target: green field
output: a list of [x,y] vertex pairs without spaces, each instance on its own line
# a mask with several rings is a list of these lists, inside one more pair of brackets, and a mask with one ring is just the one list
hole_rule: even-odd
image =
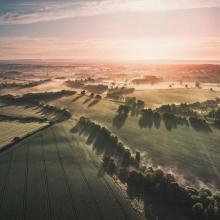
[[14,121],[10,122],[4,122],[0,121],[0,149],[1,149],[6,145],[12,142],[15,137],[19,137],[21,138],[28,134],[30,134],[35,131],[47,125],[47,123],[22,123]]
[[174,104],[187,103],[202,102],[209,99],[215,99],[216,97],[220,97],[220,91],[211,91],[203,89],[199,89],[193,88],[195,89],[159,89],[143,91],[136,91],[130,96],[134,96],[142,100],[146,103],[147,107],[157,107],[164,104]]
[[109,176],[105,175],[100,175],[99,168],[99,160],[95,154],[85,145],[83,138],[76,136],[69,132],[70,128],[75,125],[75,121],[71,120],[67,122],[55,125],[24,140],[7,151],[1,154],[0,159],[0,187],[1,191],[0,198],[0,219],[28,219],[35,220],[54,219],[66,219],[117,220],[134,220],[141,219],[133,210],[128,200],[121,192]]
[[[72,118],[64,122],[56,124],[25,139],[0,154],[0,191],[0,219],[88,219],[113,220],[140,219],[139,215],[134,211],[128,198],[114,182],[111,177],[100,172],[101,160],[93,151],[91,147],[86,145],[84,137],[69,132],[82,115],[104,126],[120,138],[123,143],[134,151],[141,151],[143,162],[159,166],[166,171],[173,172],[181,183],[200,185],[204,183],[211,186],[220,186],[220,150],[219,146],[220,138],[220,131],[213,128],[211,133],[196,132],[192,127],[180,126],[168,132],[163,122],[158,130],[154,126],[150,129],[141,129],[138,124],[139,116],[128,116],[123,127],[119,129],[113,126],[113,122],[118,106],[122,103],[104,98],[98,103],[93,103],[94,99],[87,96],[74,95],[55,100],[47,103],[61,108],[65,107],[71,112]],[[176,92],[165,90],[164,94],[157,90],[144,93],[140,91],[135,92],[137,98],[145,100],[148,106],[156,106],[160,104],[170,103],[172,99],[176,103],[183,102],[194,102],[197,97],[191,96],[193,90],[184,95],[182,89]],[[14,121],[0,123],[1,147],[16,136],[21,136],[40,128],[44,123],[22,123]],[[0,108],[0,114],[19,117],[29,117],[40,118],[45,117],[38,108],[8,105]],[[172,213],[172,219],[183,217],[169,207],[165,208],[163,204],[159,205],[158,201],[149,198],[149,205],[153,204],[158,216],[165,216],[168,220]],[[206,90],[201,96],[201,101],[212,98]]]
[[40,110],[35,107],[29,107],[13,105],[6,105],[0,108],[0,114],[5,115],[21,117],[30,117],[41,118],[42,116],[39,111]]
[[[220,138],[220,134],[219,130],[213,128],[213,132],[209,134],[195,131],[194,129],[183,126],[168,132],[162,122],[160,129],[153,128],[151,129],[140,129],[138,123],[139,118],[129,116],[125,123],[125,125],[120,129],[113,127],[112,122],[116,114],[117,107],[121,103],[114,102],[107,99],[103,99],[97,104],[91,107],[87,107],[91,101],[87,102],[88,97],[81,97],[76,100],[72,101],[76,96],[73,97],[60,99],[52,103],[58,106],[66,106],[73,114],[76,119],[81,115],[86,116],[105,126],[118,136],[128,146],[134,150],[140,150],[144,155],[145,160],[151,163],[155,166],[161,166],[166,170],[171,171],[178,175],[179,180],[185,182],[183,183],[200,185],[202,181],[211,186],[213,185],[220,186],[220,176],[219,172],[220,168],[220,150],[219,146]],[[175,96],[177,102],[189,102],[191,98],[191,94],[193,91],[184,97],[182,91],[174,94],[170,90],[170,98],[167,98],[167,102]],[[159,99],[157,96],[158,91],[151,91],[152,100],[146,98],[145,101],[148,100],[153,106],[153,96],[155,100]],[[208,98],[206,92],[202,95],[204,100]],[[164,99],[161,94],[160,99]]]

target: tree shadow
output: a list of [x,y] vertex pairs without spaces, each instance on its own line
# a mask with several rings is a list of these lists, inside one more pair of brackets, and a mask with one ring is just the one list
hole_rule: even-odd
[[142,112],[141,116],[139,120],[139,127],[142,128],[147,128],[151,129],[154,123],[154,117],[153,117],[154,115],[152,110],[150,109],[143,109]]
[[198,118],[195,117],[191,117],[189,120],[191,126],[195,131],[200,132],[211,133],[212,131],[211,127],[209,125],[205,120]]
[[87,107],[89,108],[97,104],[101,101],[101,99],[97,99],[97,98],[91,102]]
[[126,121],[127,117],[128,116],[123,114],[119,114],[115,116],[113,120],[113,126],[117,128],[118,129],[122,128],[124,125]]
[[74,102],[75,102],[82,97],[84,96],[81,94],[80,95],[76,97],[71,101]]
[[168,131],[172,131],[172,130],[177,128],[179,126],[185,126],[189,127],[189,124],[187,119],[183,117],[179,117],[169,113],[165,113],[163,116],[163,120],[166,128]]
[[86,99],[83,103],[84,104],[85,104],[92,100],[92,98],[90,97]]

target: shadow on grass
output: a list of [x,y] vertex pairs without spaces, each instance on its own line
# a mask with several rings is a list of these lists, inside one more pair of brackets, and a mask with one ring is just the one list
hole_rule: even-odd
[[84,104],[85,104],[92,100],[92,98],[90,97],[86,99],[83,103]]
[[100,99],[96,99],[92,101],[88,106],[88,108],[89,108],[97,104],[101,101]]
[[122,128],[124,125],[126,121],[127,117],[128,116],[123,114],[119,114],[115,116],[113,120],[113,123],[112,123],[114,127],[116,127],[118,129]]
[[84,96],[80,94],[80,95],[76,97],[71,101],[74,102],[75,102],[82,97]]

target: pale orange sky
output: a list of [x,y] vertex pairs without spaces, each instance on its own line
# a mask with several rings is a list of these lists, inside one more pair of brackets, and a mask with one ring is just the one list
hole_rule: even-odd
[[175,0],[126,0],[122,1],[112,0],[80,0],[72,1],[68,0],[58,1],[11,0],[9,5],[9,1],[3,0],[0,7],[0,59],[70,59],[115,60],[161,60],[165,59],[210,60],[220,60],[220,0],[183,0],[179,1]]

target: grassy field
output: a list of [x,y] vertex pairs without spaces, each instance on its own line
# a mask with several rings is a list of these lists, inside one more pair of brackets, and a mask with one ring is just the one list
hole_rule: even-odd
[[[206,184],[220,186],[220,176],[219,172],[220,168],[220,150],[219,146],[220,138],[220,134],[219,130],[213,128],[213,132],[209,134],[195,131],[193,128],[182,126],[168,132],[162,122],[160,129],[153,128],[151,129],[140,129],[138,123],[139,118],[129,116],[125,123],[125,125],[120,129],[115,128],[111,123],[116,115],[116,111],[119,103],[111,101],[103,98],[99,103],[91,107],[88,107],[92,100],[88,101],[88,97],[79,97],[75,96],[71,98],[65,98],[58,100],[52,103],[61,106],[65,106],[73,113],[73,117],[77,118],[81,115],[83,115],[102,124],[108,128],[114,133],[119,136],[122,141],[128,146],[135,150],[139,150],[144,153],[144,158],[155,166],[161,166],[166,169],[178,174],[179,180],[187,183],[202,184],[201,181],[205,182]],[[184,97],[181,91],[179,96],[177,93],[171,94],[169,99],[167,96],[167,102],[171,101],[173,96],[176,96],[176,100],[180,102],[188,102],[192,98],[190,93]],[[151,91],[151,95],[149,97],[154,97],[155,100],[159,100],[157,96],[158,91]],[[207,98],[209,97],[205,92],[203,96]],[[153,99],[147,103],[155,103]],[[164,98],[161,94],[160,99]]]
[[29,133],[31,133],[47,125],[47,123],[22,123],[14,121],[6,122],[0,121],[0,149],[4,147],[6,145],[12,142],[12,141],[15,137],[19,137],[21,138]]
[[[202,182],[220,187],[220,150],[219,146],[220,138],[220,130],[213,129],[212,133],[203,133],[184,126],[168,131],[162,122],[160,128],[143,129],[139,128],[139,117],[128,117],[121,129],[114,127],[112,123],[118,107],[121,103],[104,98],[97,103],[87,96],[75,95],[71,97],[64,97],[48,103],[60,107],[64,107],[70,110],[73,119],[54,125],[27,138],[6,151],[0,154],[0,219],[60,219],[64,220],[75,219],[80,219],[103,220],[135,220],[140,218],[131,207],[130,202],[115,184],[111,177],[100,172],[100,159],[85,142],[83,137],[69,132],[78,120],[80,116],[84,115],[108,128],[133,150],[140,150],[146,162],[151,163],[155,166],[159,166],[176,174],[180,181],[187,183],[202,184]],[[184,95],[183,90],[166,90],[162,93],[158,90],[152,90],[147,92],[136,91],[134,95],[146,102],[148,107],[166,103],[193,102],[197,100],[193,90],[189,90]],[[38,126],[43,124],[33,123],[0,122],[0,136],[10,140],[16,136],[21,136]],[[11,115],[21,117],[43,117],[38,109],[18,106],[6,106],[0,108],[0,114]],[[198,90],[201,94],[200,101],[216,97],[210,91]],[[170,216],[171,211],[157,209],[161,216]],[[154,207],[159,207],[156,200]],[[171,219],[171,217],[164,217],[164,219]],[[149,199],[151,205],[153,200]]]
[[136,91],[130,96],[134,96],[144,101],[148,107],[157,107],[163,104],[170,104],[175,103],[173,104],[187,103],[191,103],[199,101],[200,102],[210,99],[215,99],[216,97],[220,97],[220,91],[211,91],[203,89],[198,89],[194,88],[195,89],[161,89],[142,91]]
[[0,188],[1,192],[0,197],[0,219],[30,219],[35,220],[53,219],[68,220],[72,219],[111,220],[133,220],[142,219],[134,211],[125,197],[109,176],[101,175],[97,166],[100,163],[97,157],[85,144],[83,138],[76,136],[69,132],[70,128],[75,125],[75,121],[71,120],[67,122],[58,124],[27,138],[7,151],[1,154],[0,159]]
[[21,117],[27,117],[42,118],[42,115],[36,107],[29,107],[13,105],[6,105],[0,108],[0,114],[5,115]]

